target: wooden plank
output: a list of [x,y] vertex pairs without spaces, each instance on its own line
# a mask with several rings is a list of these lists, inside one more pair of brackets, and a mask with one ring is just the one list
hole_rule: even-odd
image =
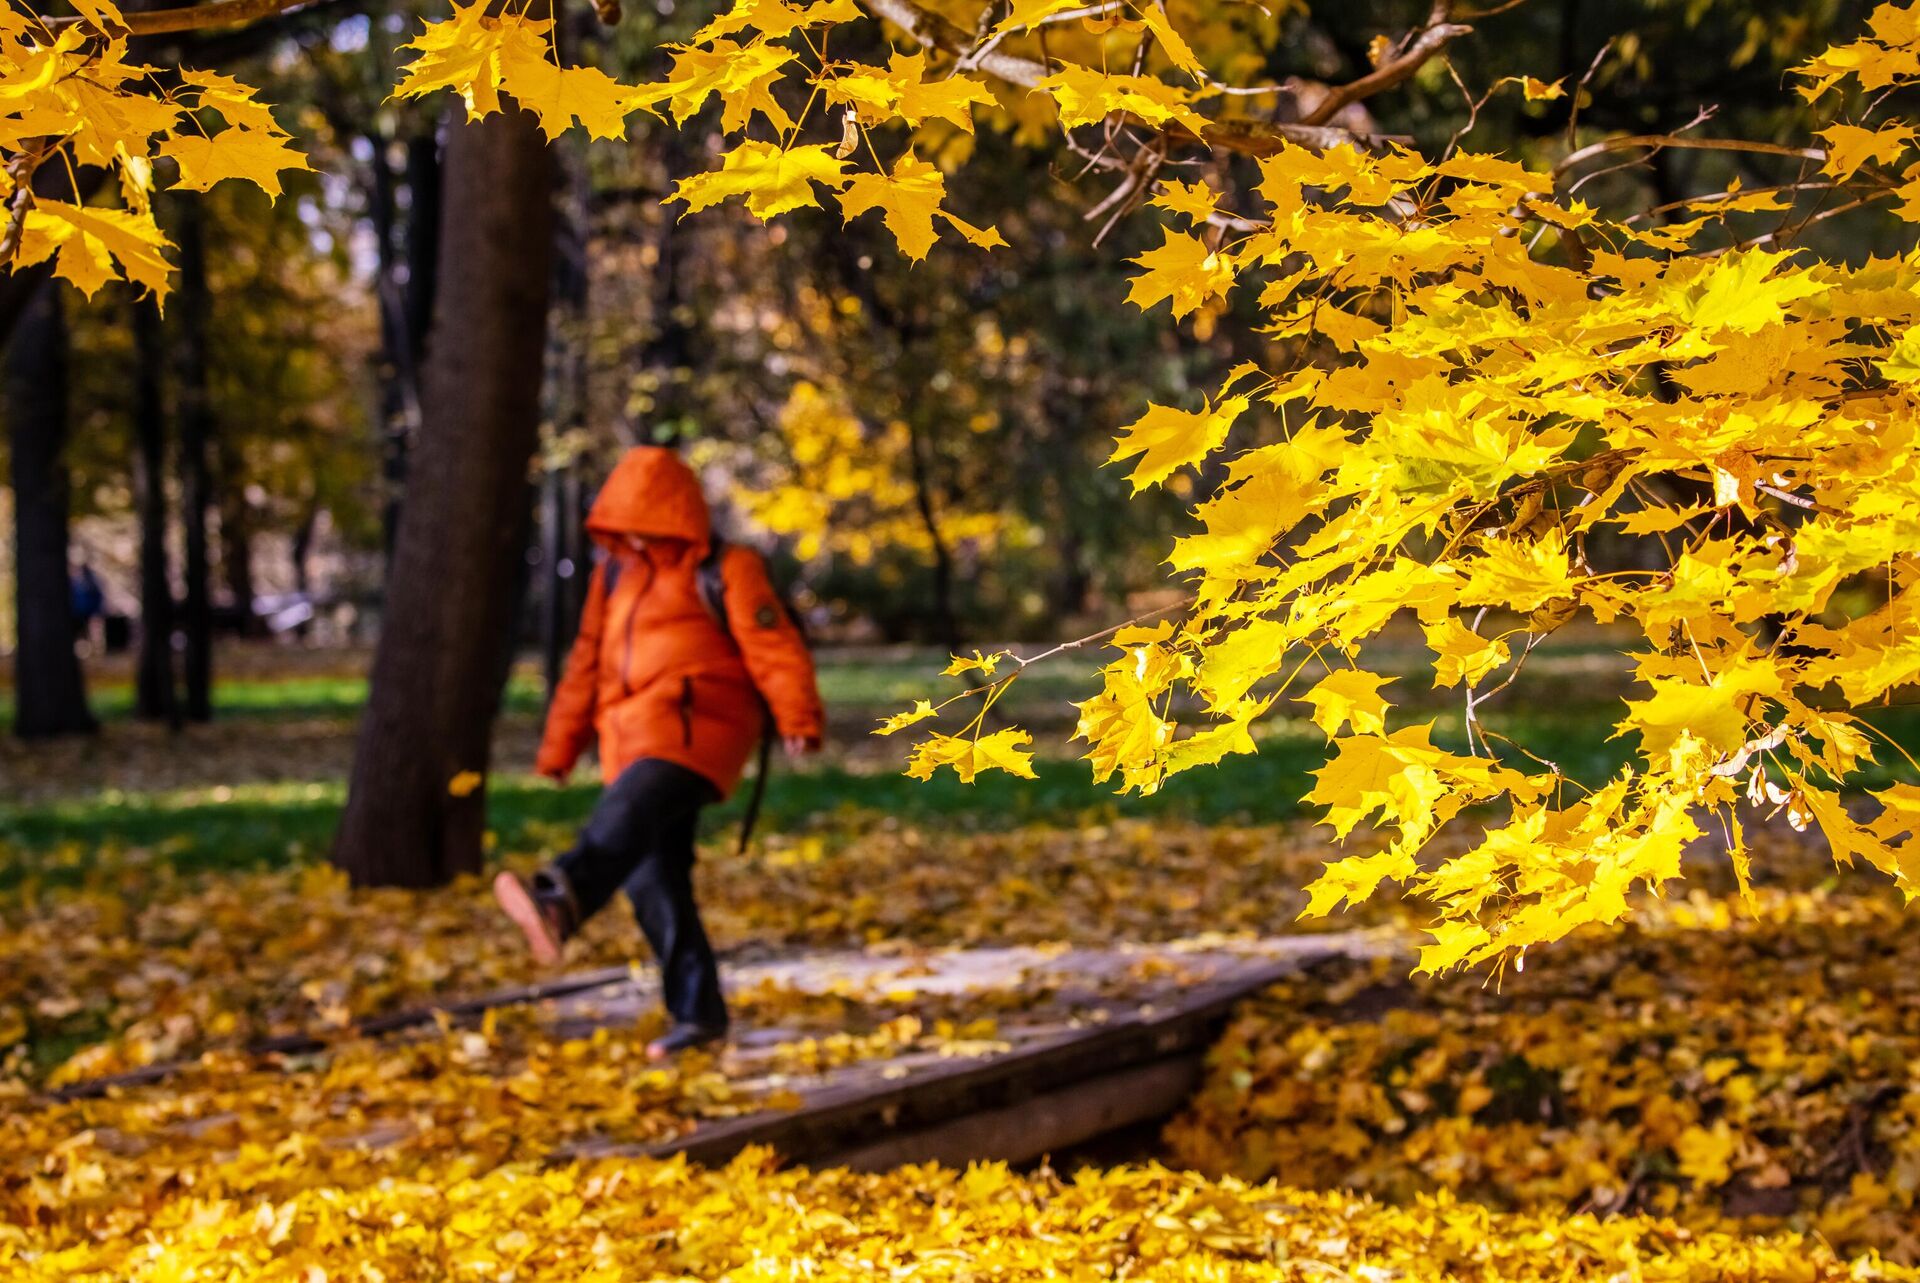
[[[609,967],[562,977],[551,981],[492,992],[474,998],[420,1006],[350,1024],[324,1034],[299,1034],[281,1035],[247,1044],[240,1053],[247,1056],[310,1055],[342,1040],[377,1036],[431,1024],[443,1015],[458,1022],[474,1021],[490,1009],[570,996],[630,981],[631,967]],[[156,1063],[135,1070],[74,1082],[47,1094],[57,1102],[98,1097],[118,1088],[150,1085],[195,1067],[197,1058]]]
[[817,1165],[846,1167],[861,1171],[885,1171],[905,1164],[935,1162],[958,1168],[974,1161],[1027,1162],[1065,1151],[1121,1129],[1174,1113],[1193,1095],[1203,1076],[1205,1054],[1193,1053],[1152,1062],[1072,1084],[1014,1104],[963,1115],[927,1128],[891,1136],[813,1160]]
[[[1114,1010],[1110,1021],[1042,1039],[1028,1047],[988,1059],[940,1065],[888,1083],[863,1082],[826,1089],[795,1110],[761,1113],[698,1128],[675,1139],[648,1146],[586,1146],[568,1150],[563,1156],[632,1153],[660,1157],[681,1153],[701,1164],[719,1165],[752,1146],[767,1146],[793,1162],[831,1161],[834,1155],[877,1150],[893,1139],[934,1128],[961,1117],[995,1111],[1019,1111],[1052,1094],[1108,1075],[1173,1059],[1204,1054],[1234,1003],[1315,963],[1351,955],[1352,947],[1337,937],[1325,937],[1323,945],[1305,945],[1288,956],[1260,961],[1220,980],[1196,986],[1165,1006]],[[1042,1103],[1035,1117],[1058,1107]]]

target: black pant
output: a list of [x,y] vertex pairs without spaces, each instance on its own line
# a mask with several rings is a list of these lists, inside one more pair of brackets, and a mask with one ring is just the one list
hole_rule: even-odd
[[574,847],[554,861],[571,888],[580,923],[598,911],[623,887],[662,970],[664,1002],[674,1020],[710,1027],[725,1026],[727,1015],[712,947],[698,915],[691,884],[699,810],[719,797],[714,786],[703,776],[679,764],[657,759],[643,759],[629,766],[603,793]]

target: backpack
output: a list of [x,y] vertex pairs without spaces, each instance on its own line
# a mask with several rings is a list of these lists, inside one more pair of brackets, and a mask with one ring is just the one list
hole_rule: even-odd
[[[723,561],[729,545],[723,537],[714,535],[709,550],[696,567],[696,586],[702,604],[729,640],[735,640],[726,604]],[[762,805],[771,764],[773,743],[777,737],[772,711],[764,696],[759,695],[763,718],[763,731],[757,751],[757,763],[753,784],[741,822],[738,853],[745,855]],[[611,557],[603,564],[604,593],[610,599],[620,576],[621,562]],[[805,641],[806,633],[800,616],[776,589],[780,607]]]

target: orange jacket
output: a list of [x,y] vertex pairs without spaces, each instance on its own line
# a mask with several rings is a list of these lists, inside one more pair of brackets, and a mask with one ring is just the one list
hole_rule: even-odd
[[[763,730],[762,696],[781,736],[820,741],[824,714],[807,645],[775,594],[760,556],[749,549],[729,545],[720,559],[728,626],[724,628],[702,601],[697,568],[713,547],[708,509],[693,471],[666,447],[644,446],[631,449],[617,465],[590,510],[586,527],[612,558],[624,559],[610,595],[606,562],[593,572],[578,635],[551,703],[535,770],[564,777],[597,733],[603,777],[610,783],[627,766],[643,758],[661,758],[686,766],[711,780],[723,797],[732,792]],[[659,540],[637,554],[619,538],[629,533]]]

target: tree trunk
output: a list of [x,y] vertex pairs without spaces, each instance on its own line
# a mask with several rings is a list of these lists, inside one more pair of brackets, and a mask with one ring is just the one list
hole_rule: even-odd
[[585,432],[589,410],[591,354],[591,247],[593,223],[591,177],[584,145],[567,152],[565,179],[567,189],[566,212],[556,237],[554,288],[555,332],[549,336],[549,420],[563,437],[561,458],[550,460],[541,477],[540,560],[544,586],[540,624],[544,673],[549,700],[555,690],[580,617],[586,579],[580,554],[584,535],[578,504],[580,467],[576,444],[564,438]]
[[98,727],[88,707],[82,671],[75,650],[68,559],[70,480],[63,457],[68,427],[68,345],[60,283],[45,281],[21,310],[6,355],[6,395],[15,514],[16,615],[19,635],[15,671],[15,734],[26,739],[94,732]]
[[212,717],[212,619],[208,525],[212,501],[210,451],[213,426],[208,374],[210,309],[202,214],[198,201],[188,200],[179,203],[180,286],[176,306],[179,323],[177,352],[178,370],[179,463],[184,531],[184,598],[181,623],[185,636],[184,663],[184,714],[189,721],[206,722]]
[[952,556],[939,522],[932,490],[932,482],[923,431],[908,415],[910,476],[913,484],[916,508],[930,541],[932,557],[933,625],[937,640],[951,652],[959,650],[961,633],[954,601],[954,572]]
[[135,452],[133,476],[140,531],[139,565],[140,631],[135,710],[137,718],[166,721],[177,729],[181,715],[173,661],[173,600],[167,548],[166,445],[166,411],[163,388],[165,349],[160,314],[151,300],[135,301],[132,318],[135,347]]
[[294,591],[307,601],[311,614],[295,627],[295,635],[305,640],[311,633],[312,614],[317,613],[317,606],[313,601],[311,578],[311,559],[313,542],[321,509],[317,500],[308,506],[304,515],[291,536],[290,551]]
[[499,648],[515,603],[515,558],[522,558],[528,470],[537,441],[553,231],[553,163],[532,117],[513,110],[453,130],[445,152],[445,208],[433,340],[422,373],[422,417],[413,449],[366,714],[362,720],[348,799],[332,858],[359,885],[434,886],[481,866],[486,789],[466,787],[468,771],[484,779],[489,764],[491,727],[498,705]]

